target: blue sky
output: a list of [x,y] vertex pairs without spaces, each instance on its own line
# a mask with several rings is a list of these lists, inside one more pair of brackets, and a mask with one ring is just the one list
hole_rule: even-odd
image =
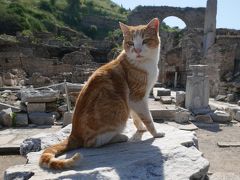
[[[240,31],[240,0],[218,0],[217,26],[219,28],[224,28],[239,29]],[[122,3],[123,7],[133,9],[137,6],[139,5],[164,6],[187,7],[206,7],[207,0],[112,0],[116,3],[120,5],[121,5]],[[167,18],[164,20],[168,25],[172,26],[176,26],[183,27],[185,24],[176,18]]]

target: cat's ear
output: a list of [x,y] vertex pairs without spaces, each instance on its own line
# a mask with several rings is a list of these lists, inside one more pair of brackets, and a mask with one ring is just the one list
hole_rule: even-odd
[[159,32],[159,19],[157,18],[155,18],[151,20],[147,25],[147,27],[153,29],[157,32]]
[[121,22],[119,22],[120,27],[123,33],[123,34],[127,34],[129,31],[129,27],[125,24]]

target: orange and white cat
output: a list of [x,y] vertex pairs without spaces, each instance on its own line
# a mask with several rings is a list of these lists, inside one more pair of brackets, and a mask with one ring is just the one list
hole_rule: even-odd
[[62,142],[45,149],[40,159],[39,165],[55,169],[63,169],[73,166],[82,157],[77,153],[72,158],[59,160],[56,156],[71,150],[81,147],[98,147],[106,144],[127,141],[127,137],[121,133],[125,126],[130,113],[139,132],[147,130],[156,138],[164,136],[164,133],[157,132],[154,126],[152,117],[148,107],[148,98],[150,91],[158,77],[158,64],[160,52],[159,21],[156,17],[146,25],[132,26],[128,26],[122,23],[120,25],[124,37],[123,44],[123,50],[117,58],[96,70],[89,79],[81,91],[78,97],[75,108],[72,121],[72,130],[69,138]]

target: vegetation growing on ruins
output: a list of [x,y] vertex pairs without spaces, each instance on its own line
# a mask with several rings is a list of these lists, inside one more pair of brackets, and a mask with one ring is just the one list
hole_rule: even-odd
[[[103,27],[99,27],[95,24],[91,22],[89,25],[83,24],[83,19],[89,15],[97,17],[96,22],[99,16],[108,19],[112,22],[117,24],[120,21],[126,22],[129,11],[118,5],[114,3],[110,0],[103,0],[99,1],[95,0],[37,0],[33,1],[23,0],[0,0],[0,34],[6,33],[4,34],[14,35],[18,32],[22,32],[23,35],[27,36],[32,37],[34,32],[51,32],[57,34],[60,28],[64,28],[66,27],[83,33],[89,37],[95,39],[104,39],[107,35],[111,39],[117,39],[115,38],[122,34],[119,30],[115,31],[109,26]],[[169,32],[177,32],[180,30],[177,28],[172,28],[167,25],[163,22],[160,29]]]
[[120,21],[126,21],[128,11],[109,0],[103,0],[99,1],[93,0],[40,0],[33,1],[23,0],[0,0],[0,22],[1,26],[0,29],[0,33],[3,33],[15,35],[16,31],[25,32],[56,32],[59,27],[69,27],[75,30],[84,32],[86,34],[94,34],[95,37],[99,36],[98,33],[101,35],[108,35],[106,34],[113,29],[104,29],[105,32],[100,32],[104,30],[97,29],[99,28],[93,24],[89,25],[89,28],[82,28],[81,22],[84,17],[88,15],[102,16],[117,22]]

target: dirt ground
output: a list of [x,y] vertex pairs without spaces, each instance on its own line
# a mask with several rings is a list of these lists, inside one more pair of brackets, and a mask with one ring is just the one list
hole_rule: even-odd
[[218,147],[217,142],[221,141],[230,142],[240,142],[240,124],[233,124],[227,125],[221,124],[217,124],[195,124],[200,128],[196,132],[198,137],[199,147],[200,151],[203,152],[204,157],[208,159],[210,163],[209,178],[215,180],[240,180],[240,147],[230,147],[222,148]]
[[3,155],[5,156],[0,156],[0,179],[3,179],[4,173],[4,172],[8,167],[16,165],[25,164],[27,160],[25,160],[27,159],[19,155],[6,155],[8,156]]
[[[200,124],[196,124],[200,128],[195,131],[197,135],[199,143],[199,148],[201,152],[203,152],[204,157],[208,159],[210,163],[209,176],[209,180],[240,180],[240,147],[232,147],[222,148],[218,147],[217,142],[220,141],[225,141],[229,142],[233,141],[240,141],[240,124],[222,125],[224,124]],[[20,156],[14,156],[0,156],[0,174],[4,174],[5,169],[6,169],[10,166],[26,163],[26,159]]]

